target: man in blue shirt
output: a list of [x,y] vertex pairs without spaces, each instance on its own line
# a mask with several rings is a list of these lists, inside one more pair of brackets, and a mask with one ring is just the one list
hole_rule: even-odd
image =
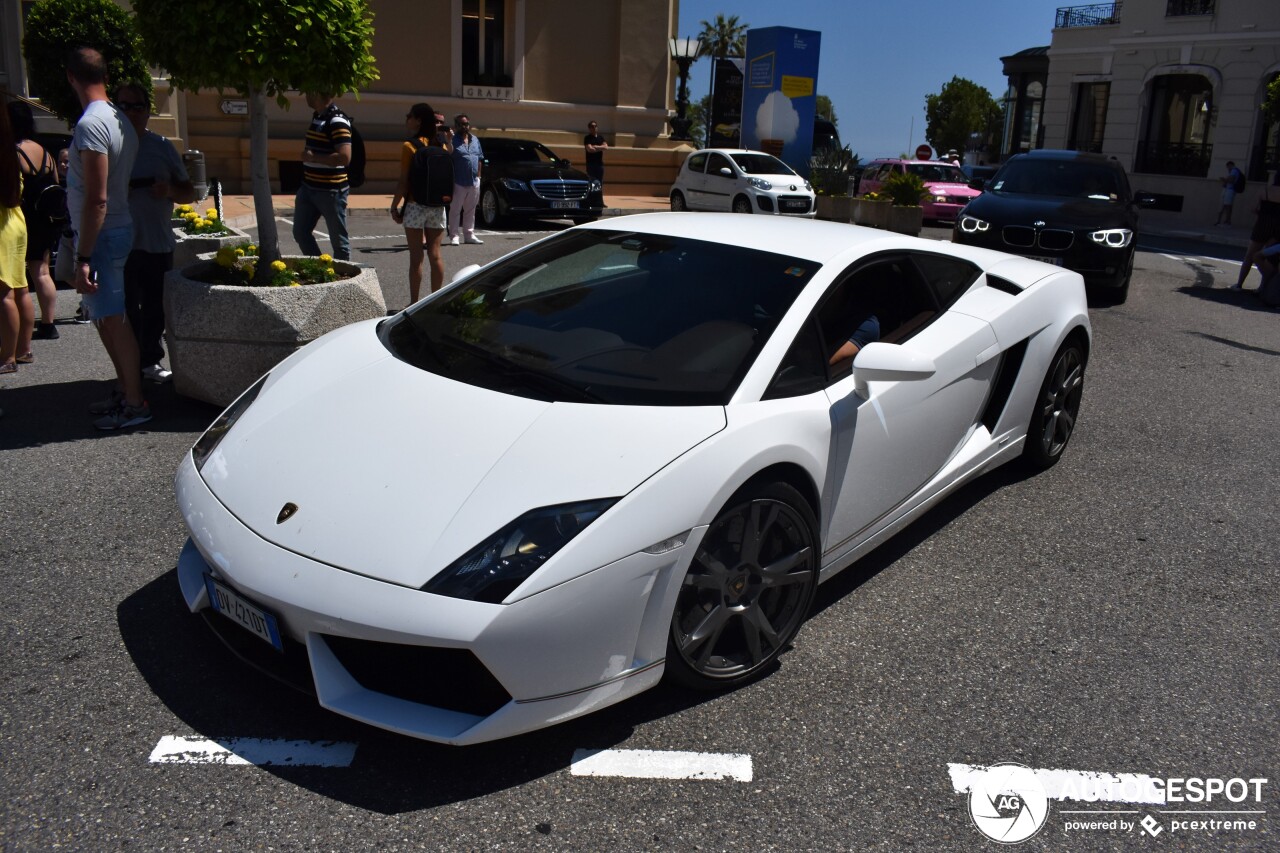
[[448,229],[450,245],[459,245],[459,235],[468,244],[480,244],[484,242],[474,235],[475,210],[478,202],[483,152],[479,141],[471,132],[469,117],[464,114],[455,116],[455,131],[453,139],[454,192],[450,203]]
[[834,366],[847,359],[851,359],[867,344],[878,341],[880,337],[880,324],[877,316],[873,313],[863,319],[850,336],[832,355],[829,360],[829,364]]

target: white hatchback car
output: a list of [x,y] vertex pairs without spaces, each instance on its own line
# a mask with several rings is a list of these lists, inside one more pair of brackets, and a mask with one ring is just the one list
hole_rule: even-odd
[[740,149],[707,149],[696,151],[687,157],[670,192],[670,204],[673,211],[702,210],[791,215],[812,218],[816,215],[815,194],[810,183],[795,172],[784,162],[767,153]]

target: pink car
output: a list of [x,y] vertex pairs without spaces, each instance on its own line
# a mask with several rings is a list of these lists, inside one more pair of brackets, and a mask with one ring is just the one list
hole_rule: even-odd
[[881,159],[870,162],[864,171],[858,189],[859,194],[881,191],[884,183],[892,173],[907,171],[917,175],[923,180],[928,194],[921,203],[924,219],[954,221],[963,207],[973,198],[982,193],[968,186],[968,179],[959,167],[949,162],[893,159]]

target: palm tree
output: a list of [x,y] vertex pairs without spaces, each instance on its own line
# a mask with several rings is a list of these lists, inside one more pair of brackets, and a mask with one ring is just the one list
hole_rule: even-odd
[[702,50],[700,55],[719,58],[744,56],[746,35],[750,25],[745,23],[740,23],[737,15],[727,17],[722,13],[718,13],[713,23],[706,20],[699,21],[703,28],[700,34],[702,41]]

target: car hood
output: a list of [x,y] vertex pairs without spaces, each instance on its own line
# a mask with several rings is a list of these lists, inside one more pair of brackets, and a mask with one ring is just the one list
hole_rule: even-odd
[[1040,219],[1050,227],[1067,228],[1088,228],[1133,227],[1136,218],[1128,207],[1122,204],[1085,199],[1006,194],[987,191],[978,196],[966,206],[965,213],[988,221],[995,225],[1032,225]]
[[[723,407],[633,407],[537,401],[470,386],[413,367],[390,356],[378,340],[374,321],[350,326],[321,339],[279,369],[202,467],[201,475],[214,495],[242,522],[267,541],[321,562],[415,589],[496,530],[531,509],[588,499],[622,497],[685,451],[725,427]],[[296,513],[281,522],[277,520],[287,502],[297,506]]]
[[498,165],[490,164],[485,171],[486,178],[492,179],[499,177],[513,178],[526,181],[539,180],[560,180],[589,182],[590,178],[585,173],[574,168],[558,168],[543,164],[518,162]]
[[925,187],[933,191],[955,196],[965,196],[976,197],[982,192],[969,187],[967,183],[948,182],[925,182]]

